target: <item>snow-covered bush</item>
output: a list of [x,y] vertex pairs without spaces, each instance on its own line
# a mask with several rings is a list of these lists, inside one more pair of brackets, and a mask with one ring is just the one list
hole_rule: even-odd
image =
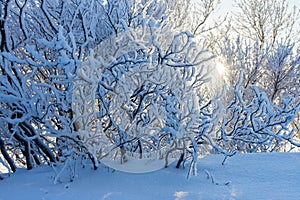
[[[242,96],[245,101],[250,101],[258,97],[251,87],[255,86],[259,91],[264,93],[272,106],[276,106],[283,107],[283,99],[291,97],[296,105],[299,101],[299,77],[300,69],[299,60],[296,47],[296,43],[289,42],[285,45],[284,40],[276,41],[273,45],[269,44],[261,44],[257,41],[254,42],[240,37],[235,40],[228,37],[220,44],[220,52],[226,64],[226,83],[231,87],[235,87],[236,77],[238,77],[240,70],[243,70],[243,79],[239,81],[240,87],[244,88],[245,92],[242,92],[243,96]],[[290,123],[295,131],[294,137],[298,139],[300,134],[297,121],[300,117],[299,112]],[[235,95],[233,92],[229,92],[224,102],[228,105]]]
[[[186,10],[193,7],[193,1],[180,2],[155,0],[151,1],[137,0],[76,1],[50,0],[5,0],[0,2],[0,50],[0,150],[2,154],[0,162],[11,171],[15,171],[20,165],[29,168],[45,163],[51,165],[56,173],[55,182],[69,169],[71,180],[76,176],[76,162],[89,156],[95,169],[105,157],[126,163],[131,157],[135,159],[156,157],[166,165],[174,159],[179,159],[178,166],[187,159],[191,160],[190,172],[196,173],[196,165],[199,155],[214,151],[230,156],[237,150],[244,152],[271,151],[279,149],[283,140],[293,145],[298,145],[293,139],[293,130],[290,126],[299,113],[299,59],[295,53],[294,44],[275,41],[269,44],[260,41],[226,40],[219,51],[232,70],[234,79],[228,79],[232,83],[241,67],[245,71],[245,79],[237,84],[231,92],[223,94],[219,89],[223,78],[216,73],[214,58],[206,49],[205,42],[192,34],[199,34],[209,29],[205,23],[217,4],[215,0],[204,0],[199,3],[205,8],[199,20],[191,22],[189,16],[197,16],[198,12],[185,17]],[[288,94],[293,96],[285,100],[281,97]],[[192,31],[183,31],[190,25]],[[297,128],[297,122],[292,125]]]
[[25,166],[30,169],[37,165],[44,163],[55,163],[63,160],[73,151],[86,153],[85,147],[81,145],[73,126],[71,105],[73,79],[79,66],[87,51],[95,40],[101,40],[107,36],[104,28],[99,32],[93,25],[91,18],[98,20],[102,17],[95,10],[100,10],[100,5],[94,2],[86,1],[75,2],[51,1],[44,0],[40,1],[27,0],[22,2],[14,1],[1,1],[1,45],[0,64],[1,68],[0,89],[1,151],[5,160],[14,172],[18,166]]
[[[210,100],[213,96],[212,92],[207,92],[213,87],[207,83],[214,80],[214,85],[218,85],[217,75],[211,80],[212,76],[216,73],[212,55],[196,41],[191,33],[172,31],[172,26],[166,21],[159,21],[151,18],[135,28],[126,27],[124,32],[119,34],[104,41],[96,48],[79,70],[74,86],[73,101],[73,108],[75,115],[75,120],[81,137],[87,147],[100,161],[106,157],[124,162],[131,156],[140,159],[146,157],[158,157],[165,160],[165,165],[167,165],[172,156],[179,158],[180,154],[191,155],[195,164],[199,153],[200,141],[207,140],[207,144],[213,140],[214,129],[213,125],[221,113],[217,111],[220,105]],[[177,155],[172,155],[177,151],[181,151]]]
[[[252,85],[249,89],[246,89],[241,85],[242,81],[242,74],[240,79],[232,90],[233,95],[234,97],[230,104],[226,109],[226,113],[224,116],[221,129],[220,142],[221,146],[229,152],[236,151],[248,153],[255,152],[266,152],[279,151],[287,142],[295,146],[300,146],[300,144],[294,141],[293,139],[295,132],[291,125],[291,124],[297,117],[300,107],[300,102],[291,96],[281,99],[280,105],[273,104],[265,92],[260,91],[257,87]],[[252,93],[253,99],[248,99],[246,93]]]
[[[200,95],[200,89],[208,80],[209,69],[205,63],[212,58],[201,46],[197,46],[190,32],[171,32],[176,19],[166,17],[173,12],[168,2],[158,1],[71,1],[26,0],[22,1],[12,0],[10,1],[1,1],[1,32],[0,89],[1,151],[4,159],[3,163],[14,171],[21,165],[30,169],[39,164],[48,163],[55,167],[63,163],[69,163],[68,159],[87,155],[91,157],[96,168],[95,152],[91,151],[88,138],[99,130],[109,135],[113,144],[134,148],[146,152],[162,148],[158,145],[170,145],[174,135],[184,136],[195,121],[199,106],[207,103],[208,98]],[[89,62],[99,62],[88,66],[95,66],[93,80],[88,80],[91,85],[78,86],[81,78],[85,79],[90,71],[85,71],[86,63],[81,67],[82,60]],[[71,108],[84,110],[92,104],[91,117],[80,117]],[[94,123],[95,118],[97,122],[96,131],[89,129],[90,123]],[[95,146],[95,151],[103,146]],[[94,53],[89,53],[95,46]],[[129,144],[127,139],[134,139]],[[186,146],[191,141],[181,144]],[[79,103],[82,108],[75,107]],[[145,133],[152,135],[144,137]],[[92,131],[86,133],[82,130]],[[91,135],[86,138],[84,134]],[[154,139],[148,143],[149,138]],[[194,140],[193,136],[188,140]],[[94,55],[99,56],[92,59]],[[99,141],[96,139],[91,143]],[[85,58],[90,54],[90,58]]]

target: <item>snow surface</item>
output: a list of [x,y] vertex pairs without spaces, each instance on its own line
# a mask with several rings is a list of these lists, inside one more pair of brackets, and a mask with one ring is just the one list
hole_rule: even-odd
[[131,174],[112,170],[102,166],[96,171],[86,168],[80,168],[77,172],[77,178],[72,182],[64,182],[54,185],[53,182],[53,171],[48,167],[42,167],[36,168],[30,171],[24,170],[20,170],[10,177],[0,181],[0,200],[29,199],[33,200],[36,199],[54,200],[58,199],[71,200],[82,199],[86,200],[123,199],[127,200],[136,199],[174,199],[178,200],[183,199],[241,199],[245,200],[250,199],[300,199],[300,153],[263,153],[259,154],[239,154],[227,159],[225,165],[221,165],[224,157],[221,155],[210,155],[201,159],[198,165],[198,176],[193,176],[187,180],[187,174],[188,166],[184,169],[176,169],[173,164],[167,168],[155,172],[140,174]]

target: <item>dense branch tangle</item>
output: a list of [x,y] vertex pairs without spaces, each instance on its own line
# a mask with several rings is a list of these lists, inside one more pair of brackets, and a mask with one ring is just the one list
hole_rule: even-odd
[[[74,85],[73,106],[77,126],[82,139],[87,146],[98,159],[105,157],[114,150],[118,149],[121,161],[127,152],[138,158],[145,156],[159,156],[164,159],[171,149],[182,151],[187,148],[198,133],[194,128],[199,121],[200,105],[206,101],[200,102],[201,91],[208,81],[212,68],[209,61],[212,57],[198,45],[194,41],[192,35],[187,32],[176,33],[170,31],[170,27],[163,22],[159,23],[151,19],[142,25],[131,30],[128,26],[126,31],[104,41],[98,46],[80,69]],[[188,140],[181,138],[189,138]]]
[[[239,81],[233,89],[234,99],[226,109],[226,113],[224,116],[221,131],[221,138],[220,143],[224,144],[224,148],[230,151],[237,151],[246,153],[257,152],[266,152],[281,151],[286,143],[292,144],[291,148],[298,147],[300,146],[299,142],[294,141],[295,130],[290,125],[296,118],[300,108],[300,104],[295,98],[291,97],[281,100],[281,105],[274,105],[268,98],[266,93],[262,92],[256,87],[252,86],[247,90],[240,85],[242,81]],[[244,94],[245,92],[249,92],[253,93],[253,100],[248,100]]]
[[[44,0],[38,1],[28,0],[24,1],[14,0],[1,1],[1,61],[0,94],[1,102],[0,107],[1,133],[1,151],[13,172],[16,168],[16,164],[20,163],[29,169],[42,163],[51,163],[64,160],[62,152],[66,153],[75,152],[79,154],[84,148],[76,136],[72,121],[71,99],[73,79],[77,68],[96,36],[98,40],[104,39],[103,32],[93,33],[97,30],[86,19],[97,15],[90,12],[99,9],[99,4],[82,1],[78,2],[74,1],[50,1]],[[69,141],[74,145],[66,145]],[[66,149],[71,146],[74,150]],[[59,141],[64,141],[62,146]]]

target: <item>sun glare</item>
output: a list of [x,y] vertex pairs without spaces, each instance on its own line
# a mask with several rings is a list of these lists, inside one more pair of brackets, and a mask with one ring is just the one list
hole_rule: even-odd
[[220,75],[224,75],[225,71],[225,65],[224,64],[220,62],[216,62],[216,68],[218,72]]

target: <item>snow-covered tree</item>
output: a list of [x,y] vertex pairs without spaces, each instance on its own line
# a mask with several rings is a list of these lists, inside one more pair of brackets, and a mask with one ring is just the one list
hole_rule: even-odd
[[[220,43],[218,53],[231,68],[228,84],[233,84],[239,70],[243,69],[245,79],[237,84],[231,92],[224,96],[220,89],[223,80],[216,71],[215,57],[207,51],[208,42],[202,39],[209,30],[219,25],[207,26],[207,22],[218,2],[214,0],[187,1],[181,2],[153,0],[149,1],[139,0],[109,0],[101,1],[79,0],[66,1],[60,0],[3,0],[0,4],[0,74],[0,149],[1,153],[0,162],[13,172],[21,165],[31,169],[35,166],[44,163],[51,165],[56,173],[55,182],[59,181],[65,170],[71,168],[71,179],[75,176],[74,162],[89,156],[95,169],[104,158],[114,159],[125,163],[132,157],[136,159],[156,157],[164,161],[166,166],[172,159],[179,159],[178,166],[186,159],[191,159],[190,172],[196,173],[196,165],[199,155],[211,151],[221,152],[227,156],[233,155],[237,149],[244,152],[277,150],[283,140],[295,145],[299,145],[292,138],[293,133],[291,125],[299,110],[299,87],[299,59],[296,53],[296,46],[292,41],[278,39],[284,27],[294,28],[296,11],[288,14],[286,0],[282,5],[282,17],[269,26],[262,29],[264,34],[271,30],[273,35],[260,37],[260,29],[253,38],[247,39],[240,37],[236,39],[226,38],[224,43]],[[269,12],[270,18],[274,19],[276,12]],[[285,100],[282,96],[292,95]],[[294,21],[286,22],[290,17]],[[275,22],[284,25],[276,26]]]
[[29,169],[44,162],[52,163],[63,158],[62,154],[72,152],[67,150],[69,141],[83,149],[74,131],[71,106],[72,102],[72,84],[77,69],[89,48],[93,46],[96,39],[101,40],[107,36],[105,32],[96,32],[97,28],[91,19],[102,18],[96,11],[102,7],[97,2],[81,1],[33,1],[29,0],[23,1],[1,1],[1,76],[0,81],[1,89],[0,93],[1,103],[1,150],[11,169],[15,171],[16,160],[20,164],[24,164]]
[[235,2],[239,9],[234,18],[235,22],[233,26],[234,30],[245,38],[249,38],[256,41],[257,39],[261,44],[265,43],[269,43],[275,45],[277,40],[283,39],[285,44],[295,37],[295,28],[297,25],[299,17],[299,8],[291,7],[288,0],[242,0]]
[[[298,57],[299,39],[297,39],[297,25],[299,22],[299,8],[290,6],[288,1],[242,1],[236,1],[238,11],[233,13],[232,19],[227,27],[221,33],[223,37],[212,50],[222,59],[226,67],[226,79],[228,85],[234,86],[236,78],[241,70],[243,70],[243,80],[241,84],[247,90],[251,90],[250,87],[255,86],[261,91],[265,93],[272,103],[278,106],[282,106],[282,100],[288,96],[292,96],[296,102],[299,98],[299,93],[297,85],[299,81],[299,61]],[[243,93],[244,97],[251,99],[255,97],[253,92]],[[296,132],[295,136],[299,135],[296,120],[292,123]],[[228,96],[229,103],[234,97]]]
[[[259,90],[256,86],[252,86],[248,89],[242,86],[242,77],[232,89],[232,92],[234,96],[234,99],[226,109],[226,113],[224,116],[222,124],[220,140],[221,146],[229,151],[250,152],[266,152],[279,151],[286,142],[299,147],[299,142],[293,140],[295,130],[290,126],[297,116],[300,108],[300,102],[292,96],[281,99],[281,105],[275,105],[268,97],[266,93]],[[253,93],[253,99],[247,99],[244,93]]]
[[[176,133],[182,136],[188,130],[195,119],[200,105],[207,103],[208,99],[200,95],[200,89],[207,81],[211,68],[204,64],[213,57],[200,46],[196,45],[192,34],[181,30],[171,31],[175,26],[176,19],[174,3],[166,1],[54,1],[42,0],[38,1],[30,0],[21,1],[15,0],[1,1],[1,48],[0,109],[1,129],[0,146],[6,165],[14,172],[19,165],[23,165],[30,169],[42,163],[50,163],[63,162],[68,164],[72,157],[90,155],[96,168],[97,162],[87,140],[91,140],[83,134],[82,129],[92,131],[83,126],[93,123],[94,118],[76,116],[79,112],[72,110],[81,100],[81,113],[90,103],[97,112],[97,126],[116,144],[146,152],[151,148],[160,149],[159,145],[169,145]],[[85,80],[89,72],[98,77],[88,85],[79,86],[81,78]],[[153,141],[148,143],[143,137],[148,130],[153,136]],[[85,71],[88,62],[95,70]],[[94,115],[94,110],[89,110],[90,114]],[[190,141],[183,143],[186,147]],[[126,99],[126,104],[120,101]],[[163,119],[156,119],[159,115]],[[125,125],[128,121],[132,125]],[[127,139],[134,139],[130,143]],[[92,143],[98,142],[95,138]],[[193,136],[188,140],[194,140]]]
[[[173,24],[168,21],[159,21],[151,18],[135,28],[125,27],[126,31],[108,39],[102,42],[79,70],[74,90],[73,102],[76,121],[83,140],[88,147],[99,160],[108,156],[115,160],[120,160],[121,163],[127,161],[129,155],[138,158],[158,156],[168,162],[169,157],[178,150],[186,156],[193,155],[194,163],[196,163],[199,152],[200,141],[205,140],[209,143],[213,141],[214,130],[213,125],[221,113],[217,112],[219,104],[210,100],[213,96],[212,92],[207,92],[212,86],[208,84],[213,75],[217,76],[212,55],[196,41],[191,33],[172,31]],[[218,80],[216,76],[213,84],[218,85]]]

